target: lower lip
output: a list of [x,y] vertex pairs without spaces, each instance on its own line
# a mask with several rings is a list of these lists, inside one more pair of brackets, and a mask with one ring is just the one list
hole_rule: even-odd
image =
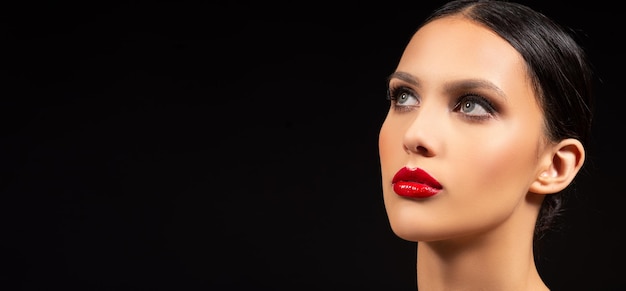
[[414,182],[404,181],[401,181],[394,183],[393,188],[394,192],[401,196],[405,197],[416,198],[425,198],[433,196],[437,194],[441,190],[424,184]]

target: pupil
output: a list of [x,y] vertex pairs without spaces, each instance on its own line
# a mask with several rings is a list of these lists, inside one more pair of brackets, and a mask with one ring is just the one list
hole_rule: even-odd
[[466,102],[464,105],[464,106],[466,110],[465,110],[466,112],[473,107],[473,104],[470,102]]

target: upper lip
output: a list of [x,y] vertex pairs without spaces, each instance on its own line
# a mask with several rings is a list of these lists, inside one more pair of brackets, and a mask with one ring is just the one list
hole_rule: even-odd
[[414,182],[427,185],[434,188],[441,189],[442,187],[440,183],[426,172],[422,169],[418,168],[411,169],[407,167],[403,167],[397,172],[393,178],[392,183],[400,182],[401,181],[405,181]]

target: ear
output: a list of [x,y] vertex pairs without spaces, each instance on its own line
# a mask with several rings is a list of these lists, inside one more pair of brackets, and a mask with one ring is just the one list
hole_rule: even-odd
[[578,139],[569,139],[563,140],[546,151],[545,157],[541,162],[542,164],[537,176],[531,185],[529,191],[538,194],[551,194],[556,193],[566,188],[573,180],[583,165],[585,158],[585,153],[584,148]]

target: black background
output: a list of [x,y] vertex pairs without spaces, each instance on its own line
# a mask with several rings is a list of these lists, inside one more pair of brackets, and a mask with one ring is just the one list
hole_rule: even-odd
[[[2,247],[0,282],[10,290],[269,290],[306,289],[415,290],[415,245],[395,237],[389,228],[381,198],[376,137],[389,105],[385,102],[386,76],[392,72],[407,41],[421,19],[442,1],[403,3],[396,1],[370,3],[218,4],[182,1],[81,2],[22,2],[6,7],[6,89],[1,99],[2,132],[0,144]],[[545,281],[555,290],[619,290],[623,283],[625,253],[623,245],[624,159],[622,146],[624,101],[619,83],[622,79],[623,53],[617,41],[622,35],[621,12],[607,3],[525,2],[577,31],[597,71],[599,104],[595,121],[594,143],[589,150],[585,171],[581,174],[562,231],[546,237],[538,264]]]

